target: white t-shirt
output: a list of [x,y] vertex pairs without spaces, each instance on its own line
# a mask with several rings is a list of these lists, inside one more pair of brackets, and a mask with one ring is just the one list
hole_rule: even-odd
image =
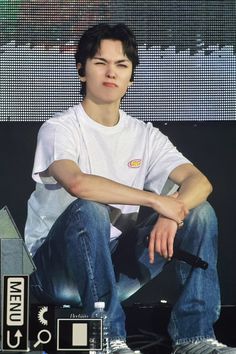
[[[36,183],[36,188],[28,202],[28,213],[25,230],[25,241],[30,251],[33,255],[45,239],[51,227],[59,216],[75,198],[71,195],[52,178],[42,178],[39,173],[46,170],[55,160],[68,159],[76,162],[84,173],[102,176],[134,188],[149,190],[160,194],[171,171],[176,167],[189,161],[175,148],[168,138],[150,123],[145,123],[128,115],[120,109],[120,118],[118,124],[112,127],[103,126],[90,118],[85,112],[81,104],[79,104],[46,121],[39,130],[32,176]],[[121,215],[125,214],[136,215],[140,206],[126,205],[113,205],[119,210]],[[119,236],[122,232],[116,227],[111,224],[111,239]]]

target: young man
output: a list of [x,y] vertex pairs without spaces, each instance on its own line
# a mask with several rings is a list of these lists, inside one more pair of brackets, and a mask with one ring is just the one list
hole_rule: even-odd
[[[61,304],[82,305],[85,312],[90,315],[97,300],[105,301],[111,324],[111,353],[122,354],[134,353],[126,344],[125,317],[120,302],[129,294],[133,293],[162,270],[163,266],[173,255],[174,245],[200,257],[209,263],[208,270],[196,269],[183,262],[177,262],[176,272],[182,288],[181,294],[173,308],[169,328],[175,353],[236,353],[236,349],[226,347],[216,341],[212,325],[218,318],[220,310],[220,295],[216,268],[217,246],[217,224],[214,212],[206,200],[212,189],[208,179],[173,146],[166,136],[151,125],[131,117],[119,109],[120,101],[133,81],[135,68],[139,62],[135,37],[125,25],[111,26],[102,23],[87,30],[81,38],[75,57],[82,88],[83,102],[45,122],[39,132],[33,172],[36,188],[28,201],[28,216],[26,225],[25,240],[38,268],[32,277],[32,286],[34,294],[40,301]],[[180,187],[178,191],[167,196],[160,193],[168,179]],[[124,250],[124,244],[128,244],[131,262],[127,265],[121,263],[118,256]],[[141,221],[137,221],[140,206],[149,208],[152,212]]]

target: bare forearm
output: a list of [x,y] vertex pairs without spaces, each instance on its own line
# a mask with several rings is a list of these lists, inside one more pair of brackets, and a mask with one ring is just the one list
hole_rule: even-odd
[[54,177],[54,179],[72,195],[78,198],[94,201],[106,204],[120,204],[145,206],[153,208],[156,212],[176,221],[178,224],[187,215],[188,211],[183,201],[169,196],[162,196],[152,192],[145,191],[127,186],[109,179],[94,175],[83,173],[74,162],[67,160],[56,161],[51,165],[47,171],[47,175]]
[[75,180],[73,184],[67,188],[69,193],[75,196],[83,199],[92,200],[106,204],[118,204],[141,205],[151,207],[153,207],[158,201],[161,197],[153,193],[130,187],[99,176],[92,175],[86,174],[78,176],[78,180]]
[[184,202],[188,209],[191,209],[197,206],[206,200],[212,191],[212,186],[208,180],[204,175],[201,175],[197,174],[197,175],[187,178],[181,186],[179,190],[179,194],[178,198],[179,198]]
[[69,160],[54,161],[47,171],[47,175],[52,177],[72,195],[78,198],[95,201],[106,204],[116,204],[139,205],[147,206],[153,208],[161,201],[162,197],[157,194],[130,187],[125,185],[103,177],[91,174],[83,173],[75,163]]

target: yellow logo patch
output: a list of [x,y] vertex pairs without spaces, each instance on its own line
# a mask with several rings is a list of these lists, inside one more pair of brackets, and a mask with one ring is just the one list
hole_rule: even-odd
[[141,166],[142,160],[140,159],[135,159],[128,162],[128,167],[133,168],[139,168]]

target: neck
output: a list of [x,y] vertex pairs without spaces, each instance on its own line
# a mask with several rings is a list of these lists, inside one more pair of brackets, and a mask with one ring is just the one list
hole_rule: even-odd
[[87,115],[92,119],[98,123],[109,127],[114,126],[118,123],[119,119],[119,105],[118,103],[108,104],[97,104],[87,98],[85,98],[82,103],[82,105]]

